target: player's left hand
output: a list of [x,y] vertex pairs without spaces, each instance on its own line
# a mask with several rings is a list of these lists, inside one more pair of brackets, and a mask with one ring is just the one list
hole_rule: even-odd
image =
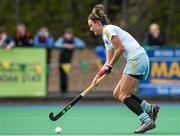
[[111,64],[107,64],[106,66],[105,64],[104,70],[106,74],[110,74],[112,70],[112,65]]

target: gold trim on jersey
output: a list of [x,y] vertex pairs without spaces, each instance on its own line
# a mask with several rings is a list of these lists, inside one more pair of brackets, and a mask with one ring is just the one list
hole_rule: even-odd
[[104,28],[103,31],[103,32],[107,37],[110,41],[112,37],[112,35],[108,30]]
[[135,75],[136,75],[137,65],[137,58],[132,60],[131,59],[132,65],[132,74]]

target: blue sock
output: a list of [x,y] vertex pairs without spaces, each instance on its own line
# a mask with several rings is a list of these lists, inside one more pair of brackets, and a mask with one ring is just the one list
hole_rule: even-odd
[[146,101],[144,99],[140,105],[143,110],[147,113],[149,113],[151,110],[151,104],[150,104]]
[[149,117],[147,113],[146,112],[142,112],[144,113],[140,114],[138,118],[139,120],[147,125],[149,125],[152,121]]

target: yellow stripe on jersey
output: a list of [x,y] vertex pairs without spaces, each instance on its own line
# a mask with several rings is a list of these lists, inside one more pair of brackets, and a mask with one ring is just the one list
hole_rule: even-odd
[[107,29],[103,29],[103,33],[106,35],[109,40],[111,40],[112,36],[112,35]]
[[133,59],[132,62],[132,74],[135,75],[136,75],[137,63],[137,59]]

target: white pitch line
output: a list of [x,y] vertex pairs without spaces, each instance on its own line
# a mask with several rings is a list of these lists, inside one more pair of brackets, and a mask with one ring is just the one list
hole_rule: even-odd
[[[69,120],[82,120],[80,119],[85,120],[131,120],[136,118],[130,117],[122,117],[124,118],[120,117],[64,117],[64,120],[68,119]],[[33,116],[29,117],[21,117],[23,116],[19,117],[21,116],[17,117],[18,116],[14,117],[10,117],[6,118],[8,117],[5,118],[1,116],[0,119],[0,120],[15,119],[38,119],[43,120],[47,118],[41,117],[31,117]],[[174,120],[179,121],[180,119],[180,118],[166,117],[161,118],[163,117],[159,118],[159,120]]]
[[[65,135],[61,134],[61,136],[138,136],[142,135],[141,133],[140,135],[134,134],[130,135],[122,134],[108,135],[104,134],[105,135],[100,134],[102,135],[96,134],[98,135],[94,134],[96,135],[92,134],[94,135],[86,135],[82,134],[76,135]],[[163,135],[159,134],[161,135],[156,134],[158,135],[154,134],[153,135],[149,134],[146,134],[148,135],[143,134],[143,135],[144,136],[180,136],[180,135],[173,135],[169,134],[167,135],[161,134]],[[56,136],[52,134],[53,135],[25,135],[28,136]],[[25,136],[23,135],[0,135],[1,136]]]

